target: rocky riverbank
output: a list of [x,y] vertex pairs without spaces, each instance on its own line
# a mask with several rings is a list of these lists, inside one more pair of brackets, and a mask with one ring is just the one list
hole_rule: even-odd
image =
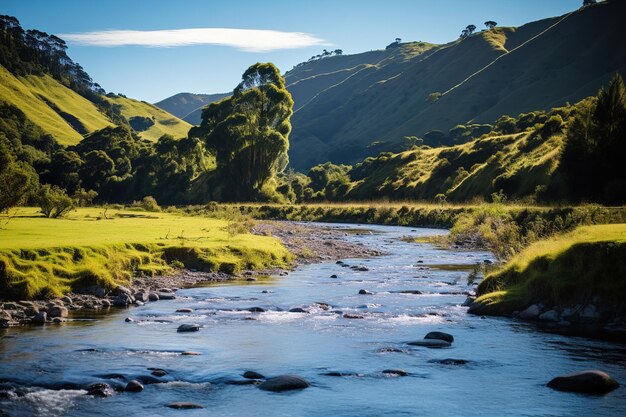
[[[61,298],[50,300],[0,300],[0,327],[5,327],[34,324],[60,323],[71,318],[72,314],[81,311],[105,311],[116,307],[121,308],[175,298],[177,289],[191,287],[230,280],[254,281],[263,276],[271,275],[288,276],[288,270],[278,269],[268,269],[257,271],[245,271],[239,274],[232,275],[220,272],[204,272],[182,268],[175,274],[150,277],[135,277],[130,285],[118,287],[112,290],[99,287],[87,288],[82,294],[71,293]],[[348,242],[342,238],[346,236],[348,232],[333,228],[328,228],[291,222],[268,221],[258,223],[252,233],[273,236],[281,240],[284,246],[296,256],[296,264],[305,264],[347,258],[354,258],[378,256],[381,252],[365,246]]]
[[622,342],[626,342],[626,316],[615,313],[620,310],[613,306],[608,306],[598,302],[594,303],[567,305],[548,305],[541,303],[534,303],[525,308],[511,312],[498,311],[488,305],[468,300],[469,309],[468,313],[478,315],[504,316],[519,320],[535,323],[542,329],[563,334],[576,335],[598,338]]

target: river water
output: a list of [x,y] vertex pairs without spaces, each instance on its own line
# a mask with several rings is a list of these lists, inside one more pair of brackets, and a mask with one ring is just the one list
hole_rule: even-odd
[[[490,253],[440,250],[428,244],[406,243],[399,238],[440,234],[441,230],[378,226],[332,225],[361,231],[347,234],[346,239],[384,250],[387,255],[369,259],[344,259],[348,265],[368,268],[360,271],[331,262],[300,267],[286,277],[270,278],[247,284],[213,286],[180,290],[176,300],[161,301],[85,320],[41,327],[13,328],[0,333],[0,388],[9,398],[0,398],[0,409],[8,416],[179,416],[462,416],[626,416],[626,388],[620,388],[602,397],[552,391],[544,385],[554,376],[584,369],[601,369],[626,384],[626,345],[540,332],[532,325],[501,318],[483,318],[467,315],[464,306],[468,274],[474,264],[491,259]],[[273,393],[262,391],[252,385],[231,385],[248,369],[267,375],[298,374],[313,384],[300,392]],[[106,382],[114,386],[124,386],[126,380],[150,376],[150,367],[165,369],[169,373],[139,393],[121,393],[109,398],[89,398],[82,389],[60,389],[82,387],[94,382]],[[437,329],[454,335],[455,340],[451,348],[428,349],[405,344]],[[171,402],[194,402],[206,408],[198,410],[176,410],[165,407]],[[196,333],[177,333],[176,328],[186,322],[204,326]],[[436,361],[449,358],[467,360],[467,364],[447,365]],[[381,372],[386,369],[403,369],[408,376],[391,376]],[[360,319],[348,319],[338,312],[364,316]],[[254,314],[244,309],[260,307],[267,311]],[[293,307],[302,307],[310,313],[288,312]],[[175,313],[179,308],[192,308],[193,313]],[[398,293],[403,290],[420,290],[422,294]],[[332,306],[328,311],[318,306],[318,301]],[[326,376],[327,372],[341,372],[346,376]],[[180,355],[184,351],[195,351],[201,355]],[[371,291],[372,295],[358,295],[360,289]]]

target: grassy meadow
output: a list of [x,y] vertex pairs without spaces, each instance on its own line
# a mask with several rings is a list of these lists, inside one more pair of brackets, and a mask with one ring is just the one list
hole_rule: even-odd
[[15,217],[0,216],[0,293],[11,298],[46,298],[59,296],[74,289],[96,285],[110,288],[120,284],[129,284],[134,275],[153,275],[173,272],[178,267],[233,273],[243,270],[275,266],[285,266],[291,262],[292,256],[277,240],[271,237],[253,235],[241,229],[242,218],[221,219],[165,213],[107,210],[106,217],[103,208],[80,208],[61,219],[49,219],[39,216],[37,208],[19,208]]

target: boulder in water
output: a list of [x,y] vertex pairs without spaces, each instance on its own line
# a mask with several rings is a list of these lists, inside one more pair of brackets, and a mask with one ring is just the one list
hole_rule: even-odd
[[450,347],[451,343],[444,340],[436,339],[422,339],[424,340],[419,340],[407,342],[408,345],[425,347],[430,348],[441,348]]
[[367,290],[363,289],[359,290],[358,294],[361,295],[372,295],[373,293]]
[[408,374],[409,373],[401,369],[387,369],[382,371],[383,374],[395,376],[407,376]]
[[263,308],[259,307],[250,307],[252,308],[246,309],[250,312],[264,312],[267,311]]
[[33,323],[42,324],[46,323],[47,319],[47,314],[45,311],[41,311],[35,315],[32,320]]
[[446,341],[450,343],[453,343],[454,339],[454,337],[450,334],[442,332],[436,331],[432,332],[430,332],[423,338],[426,339],[431,339],[442,340]]
[[437,359],[431,360],[428,362],[435,363],[436,363],[444,365],[465,365],[469,363],[469,361],[468,360],[460,359],[447,358],[445,359]]
[[54,306],[50,308],[49,307],[48,315],[50,318],[59,317],[67,317],[68,315],[68,310],[66,307],[60,306]]
[[187,402],[175,402],[173,403],[167,404],[167,407],[174,409],[202,409],[205,408],[201,405],[193,403]]
[[538,304],[533,304],[521,312],[519,313],[517,317],[524,320],[536,320],[539,316],[543,307],[542,305]]
[[580,393],[597,394],[602,394],[607,393],[619,387],[619,384],[610,376],[604,372],[596,370],[589,370],[556,377],[549,382],[547,386],[555,390]]
[[258,386],[259,389],[267,391],[278,392],[293,390],[304,389],[309,387],[310,385],[306,380],[299,376],[295,375],[283,375],[271,378],[270,378],[265,381]]
[[131,380],[126,386],[124,390],[130,392],[141,392],[144,388],[144,387],[139,381],[135,380]]
[[247,379],[265,379],[265,376],[257,372],[253,371],[245,371],[242,376]]
[[110,385],[106,383],[95,383],[88,386],[86,390],[87,390],[87,395],[95,396],[100,397],[109,397],[114,395],[114,392]]
[[183,324],[178,327],[177,332],[193,332],[198,331],[200,330],[200,326],[196,324]]

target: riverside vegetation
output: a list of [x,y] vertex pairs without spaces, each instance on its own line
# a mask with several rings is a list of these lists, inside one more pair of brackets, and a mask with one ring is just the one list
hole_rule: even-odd
[[[192,205],[182,212],[221,215],[225,212],[213,202],[263,201],[276,204],[248,205],[225,211],[247,214],[257,218],[364,222],[420,226],[451,227],[453,244],[481,246],[493,251],[500,260],[507,260],[537,240],[572,231],[578,225],[624,222],[624,209],[576,204],[587,202],[617,206],[626,202],[626,179],[620,160],[626,145],[626,89],[619,73],[595,95],[573,104],[511,116],[502,115],[490,123],[467,123],[454,126],[447,131],[433,130],[393,139],[398,146],[350,166],[329,162],[309,168],[306,174],[288,170],[289,140],[294,104],[289,87],[296,73],[288,74],[289,84],[272,63],[257,63],[244,72],[241,83],[228,95],[203,109],[200,126],[192,127],[153,106],[106,92],[67,56],[64,40],[35,30],[24,30],[14,17],[0,15],[0,38],[2,50],[0,104],[0,211],[8,212],[19,205],[37,205],[45,216],[61,218],[79,205],[143,202],[148,205]],[[149,241],[111,241],[106,254],[119,263],[103,266],[104,250],[60,249],[52,255],[44,248],[15,248],[3,255],[3,281],[11,296],[42,297],[60,295],[74,284],[95,281],[109,285],[137,273],[152,274],[171,270],[164,253],[176,252],[166,243]],[[210,234],[192,248],[197,262],[210,264],[211,269],[235,271],[247,263],[260,267],[263,261],[248,259],[250,246],[232,246]],[[440,53],[472,49],[477,41],[488,40],[491,50],[508,57],[507,37],[515,38],[515,31],[492,27],[478,37],[465,37]],[[412,57],[433,52],[434,46],[426,43],[403,46],[398,43],[389,53]],[[394,203],[373,207],[355,202],[374,198],[435,202],[423,205]],[[620,4],[615,1],[581,10],[574,17],[582,20]],[[12,241],[10,228],[27,220],[9,215],[1,235]],[[61,232],[68,219],[57,219],[48,237]],[[220,241],[225,252],[210,254],[209,241]],[[106,209],[80,209],[78,213],[100,210],[104,219],[97,224],[107,224]],[[81,263],[84,257],[92,267],[67,268],[68,263]],[[325,206],[306,203],[325,201],[350,203]],[[513,282],[501,278],[496,289],[503,290]],[[34,218],[27,221],[44,226],[46,219]],[[164,223],[179,214],[162,213]],[[269,259],[287,259],[269,250]],[[85,217],[77,224],[92,225]],[[302,79],[295,91],[309,83]],[[48,284],[41,274],[55,278]],[[432,105],[438,107],[446,100],[441,98]],[[329,65],[330,60],[309,65]],[[512,198],[517,205],[502,204]],[[190,240],[180,234],[181,243]],[[342,62],[349,57],[336,56]],[[184,217],[190,222],[201,220]]]

